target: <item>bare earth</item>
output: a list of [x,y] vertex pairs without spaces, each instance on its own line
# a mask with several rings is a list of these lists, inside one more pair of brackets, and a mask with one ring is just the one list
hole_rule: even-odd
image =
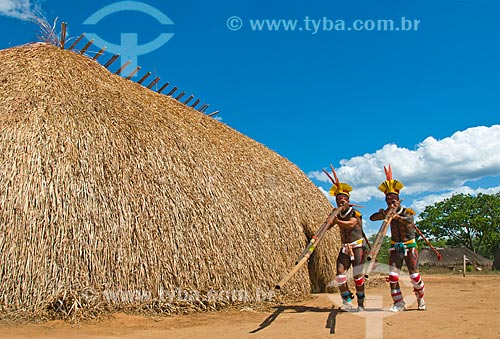
[[500,275],[469,275],[465,277],[454,275],[423,275],[426,286],[427,311],[417,311],[411,289],[406,283],[402,288],[407,300],[407,311],[394,314],[387,311],[391,303],[388,285],[367,289],[367,311],[362,313],[350,312],[340,312],[338,308],[340,300],[336,294],[318,294],[306,302],[277,306],[269,312],[257,312],[250,309],[151,318],[121,314],[115,314],[112,319],[85,324],[73,325],[59,321],[38,324],[16,325],[1,323],[0,328],[0,338],[138,338],[250,338],[254,339],[261,338],[308,338],[429,338],[500,338],[500,313],[498,292],[500,288]]

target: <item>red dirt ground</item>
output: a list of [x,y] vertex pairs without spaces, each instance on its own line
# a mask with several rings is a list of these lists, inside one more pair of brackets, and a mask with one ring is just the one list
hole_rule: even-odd
[[97,339],[126,338],[142,339],[157,338],[205,338],[209,339],[222,338],[287,338],[372,338],[434,338],[447,339],[470,338],[500,338],[500,312],[499,299],[496,295],[500,289],[500,275],[486,274],[469,275],[465,277],[458,275],[422,275],[426,284],[426,297],[428,309],[424,311],[418,311],[411,292],[411,286],[403,285],[403,292],[408,299],[407,311],[394,314],[387,311],[391,303],[388,285],[367,289],[367,311],[362,313],[341,312],[337,309],[340,301],[336,294],[316,294],[309,301],[293,304],[277,306],[268,312],[260,312],[249,309],[159,317],[146,317],[121,314],[115,314],[111,319],[76,325],[72,325],[61,321],[53,321],[41,324],[17,324],[0,323],[0,338],[76,338],[93,338]]

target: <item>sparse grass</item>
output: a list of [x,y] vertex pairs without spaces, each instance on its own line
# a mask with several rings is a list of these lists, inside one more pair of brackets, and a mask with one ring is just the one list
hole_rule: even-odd
[[38,37],[39,40],[43,42],[58,46],[60,45],[60,41],[58,35],[56,31],[56,27],[58,18],[55,18],[52,24],[48,21],[46,17],[40,11],[36,11],[31,18],[31,21],[38,25],[40,29],[40,34]]

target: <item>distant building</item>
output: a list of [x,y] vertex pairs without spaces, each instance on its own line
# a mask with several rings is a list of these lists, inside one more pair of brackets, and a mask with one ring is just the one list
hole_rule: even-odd
[[498,270],[500,270],[500,244],[497,250],[493,264],[493,269]]
[[437,250],[442,255],[442,259],[438,260],[436,255],[432,250],[425,248],[419,250],[419,265],[422,267],[446,268],[450,270],[460,270],[463,268],[464,254],[467,259],[466,264],[473,266],[474,270],[488,269],[492,269],[493,263],[492,261],[480,255],[465,247],[460,247],[458,248],[445,248]]

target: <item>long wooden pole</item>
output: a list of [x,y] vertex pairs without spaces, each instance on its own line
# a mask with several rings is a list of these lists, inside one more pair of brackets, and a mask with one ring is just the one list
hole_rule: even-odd
[[423,234],[418,227],[414,224],[415,229],[422,238],[431,249],[437,255],[437,259],[440,260],[442,259],[442,256],[436,249],[428,240]]
[[363,237],[365,240],[369,249],[371,250],[372,246],[364,231],[363,232]]
[[60,48],[63,49],[64,49],[65,45],[66,35],[67,28],[67,24],[66,22],[62,22],[61,27]]
[[367,259],[369,262],[368,268],[367,268],[365,273],[365,277],[368,277],[369,274],[373,269],[375,265],[376,259],[379,253],[381,247],[385,238],[388,228],[393,218],[395,209],[391,207],[387,212],[384,220],[378,232],[375,240],[372,245],[371,250],[367,257]]
[[465,253],[463,256],[463,277],[467,276],[466,275],[466,261],[467,259]]
[[326,232],[335,221],[338,215],[350,206],[349,204],[346,204],[341,207],[334,209],[323,224],[321,226],[316,233],[311,239],[306,248],[299,257],[296,262],[294,267],[276,284],[275,289],[281,289],[286,282],[298,271],[309,258],[312,254],[321,240],[323,239]]
[[[312,238],[302,253],[296,261],[295,264],[297,265],[302,259],[305,256],[310,252],[313,252],[318,242],[320,242],[325,234],[330,224],[328,221],[325,221]],[[328,220],[331,218],[327,219]]]

